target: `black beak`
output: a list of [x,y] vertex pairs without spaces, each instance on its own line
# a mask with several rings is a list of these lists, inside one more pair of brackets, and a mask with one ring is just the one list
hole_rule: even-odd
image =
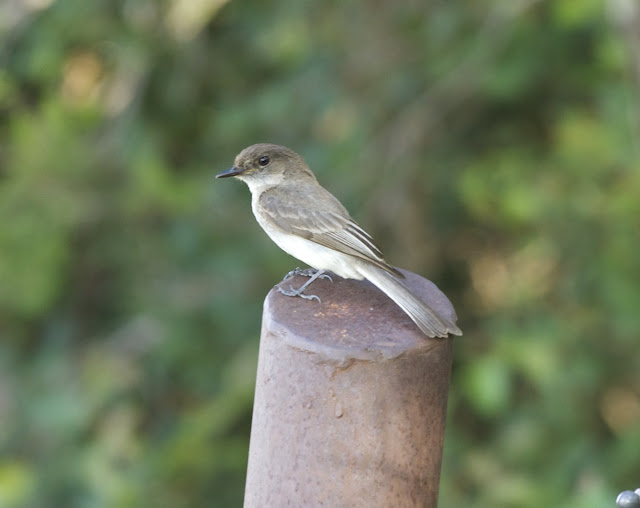
[[232,177],[240,174],[244,172],[246,170],[234,166],[216,175],[216,178],[221,178]]

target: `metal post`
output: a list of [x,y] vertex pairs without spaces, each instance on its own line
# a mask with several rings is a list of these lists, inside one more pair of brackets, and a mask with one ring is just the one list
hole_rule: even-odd
[[[372,507],[436,506],[440,474],[453,339],[427,339],[395,303],[368,282],[335,278],[334,282],[317,279],[306,292],[320,296],[321,302],[283,296],[273,289],[265,299],[244,508],[293,506]],[[455,313],[450,303],[434,284],[410,272],[403,272],[407,277],[407,284],[436,310],[455,322]],[[280,284],[298,286],[306,280],[299,276]]]

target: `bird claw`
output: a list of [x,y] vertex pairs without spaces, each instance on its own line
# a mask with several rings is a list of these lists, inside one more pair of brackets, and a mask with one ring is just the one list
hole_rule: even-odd
[[[307,277],[312,277],[319,271],[313,268],[309,268],[303,269],[299,267],[294,268],[296,269],[290,271],[283,277],[283,281],[288,279],[294,276],[299,275]],[[333,282],[333,280],[331,276],[325,273],[322,273],[316,278],[327,279]]]
[[332,278],[324,273],[324,270],[308,269],[302,270],[297,268],[285,276],[285,279],[292,275],[301,275],[309,277],[311,278],[296,290],[291,285],[289,290],[283,290],[279,285],[277,288],[279,292],[287,296],[299,296],[305,299],[310,300],[316,299],[320,304],[322,300],[316,295],[305,295],[303,292],[310,284],[318,278],[327,278],[332,282]]
[[316,295],[306,295],[302,293],[301,293],[297,296],[299,296],[305,299],[310,300],[316,299],[319,303],[321,303],[321,299]]
[[325,273],[318,276],[318,278],[323,279],[327,279],[331,282],[333,282],[333,280],[331,276]]
[[290,284],[290,291],[284,289],[277,285],[277,290],[284,295],[293,297],[298,296],[304,299],[311,300],[316,299],[320,304],[321,302],[320,298],[316,295],[305,295],[300,289],[296,290]]
[[290,271],[284,276],[282,280],[287,280],[287,279],[299,274],[302,270],[298,267],[294,268],[296,269]]

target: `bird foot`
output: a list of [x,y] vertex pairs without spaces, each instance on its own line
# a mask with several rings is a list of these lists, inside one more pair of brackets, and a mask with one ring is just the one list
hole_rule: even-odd
[[[303,269],[299,267],[294,268],[296,269],[290,271],[284,276],[282,280],[286,280],[294,276],[299,275],[307,277],[314,277],[319,270],[313,268],[309,268]],[[332,277],[325,273],[322,269],[316,278],[327,279],[333,282]]]
[[294,289],[292,285],[289,290],[284,289],[277,285],[277,290],[281,293],[287,296],[299,296],[305,299],[310,300],[317,299],[320,304],[321,302],[320,298],[316,295],[305,295],[303,292],[312,282],[318,278],[326,278],[333,282],[331,277],[323,272],[325,270],[318,270],[310,268],[308,269],[304,269],[296,268],[296,269],[288,273],[283,280],[285,280],[295,275],[300,275],[310,277],[310,279],[297,289]]
[[302,287],[296,290],[290,285],[290,290],[286,290],[278,286],[277,289],[279,292],[287,296],[291,296],[293,297],[298,296],[304,299],[311,300],[316,299],[320,304],[321,302],[320,298],[316,295],[307,295],[302,292]]

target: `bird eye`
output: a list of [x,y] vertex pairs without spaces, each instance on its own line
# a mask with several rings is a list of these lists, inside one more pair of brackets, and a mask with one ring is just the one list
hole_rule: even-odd
[[258,160],[259,165],[262,167],[263,167],[269,164],[270,160],[271,159],[267,156],[261,156]]

